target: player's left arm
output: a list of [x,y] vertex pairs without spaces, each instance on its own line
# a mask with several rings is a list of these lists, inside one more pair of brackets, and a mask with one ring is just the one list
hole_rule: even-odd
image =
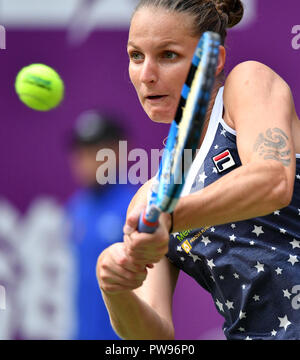
[[236,130],[237,136],[237,145],[240,158],[243,164],[257,164],[261,162],[267,166],[271,164],[284,173],[285,177],[284,185],[285,189],[286,201],[288,204],[292,196],[295,176],[295,154],[292,130],[292,125],[297,116],[291,91],[287,83],[277,74],[271,69],[263,64],[253,61],[248,61],[237,66],[228,77],[226,86],[224,90],[224,104],[227,111],[228,121],[232,127]]
[[295,154],[292,131],[292,124],[297,117],[291,92],[286,83],[269,68],[262,64],[255,62],[246,62],[237,66],[227,78],[224,91],[225,121],[236,130],[238,150],[242,165],[200,191],[180,199],[174,213],[174,231],[179,231],[207,226],[227,223],[267,215],[278,209],[285,207],[290,203],[293,192],[295,176]]

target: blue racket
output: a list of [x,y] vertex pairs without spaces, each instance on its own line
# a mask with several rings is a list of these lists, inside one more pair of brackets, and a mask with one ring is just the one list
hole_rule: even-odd
[[[219,34],[211,32],[205,32],[202,36],[195,51],[189,72],[181,93],[181,98],[177,110],[175,118],[171,124],[166,145],[160,165],[156,181],[152,186],[151,193],[146,209],[140,216],[138,228],[139,232],[153,233],[157,229],[159,216],[161,212],[173,212],[174,209],[180,197],[192,160],[195,156],[199,141],[202,132],[208,106],[211,96],[211,92],[213,87],[219,52],[220,38]],[[190,161],[183,161],[184,157],[185,149],[190,149],[189,158]]]

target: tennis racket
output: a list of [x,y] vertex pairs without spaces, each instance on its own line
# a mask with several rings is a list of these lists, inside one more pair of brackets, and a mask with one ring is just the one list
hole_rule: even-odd
[[[173,212],[174,209],[180,197],[188,172],[197,149],[200,137],[202,132],[208,106],[211,96],[211,92],[213,87],[219,52],[220,38],[218,34],[211,32],[205,32],[202,36],[198,44],[194,54],[189,72],[181,93],[181,97],[175,117],[171,124],[166,144],[156,180],[152,186],[151,192],[147,206],[144,212],[140,215],[138,227],[139,232],[153,233],[157,229],[159,216],[161,212]],[[182,166],[184,157],[185,149],[190,149],[190,161],[184,161],[184,167]]]

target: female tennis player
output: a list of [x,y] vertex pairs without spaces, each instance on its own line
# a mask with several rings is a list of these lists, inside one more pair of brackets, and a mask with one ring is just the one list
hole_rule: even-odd
[[161,214],[159,227],[154,234],[138,233],[136,229],[139,216],[146,203],[151,180],[140,189],[131,202],[124,230],[124,242],[113,245],[98,256],[97,277],[115,331],[124,339],[173,339],[172,298],[180,269],[190,275],[212,295],[218,311],[225,318],[223,329],[227,339],[300,339],[300,303],[299,299],[300,271],[300,122],[297,116],[290,88],[282,78],[264,64],[252,61],[241,63],[224,79],[226,29],[232,27],[242,19],[243,7],[240,0],[141,0],[132,18],[128,43],[130,77],[142,106],[152,121],[170,123],[173,119],[194,50],[202,33],[209,30],[219,33],[222,39],[215,83],[204,132],[199,144],[200,150],[191,167],[183,194],[173,214]]

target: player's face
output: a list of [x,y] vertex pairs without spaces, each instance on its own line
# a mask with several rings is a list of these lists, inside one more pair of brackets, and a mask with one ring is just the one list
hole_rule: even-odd
[[146,113],[153,121],[158,122],[170,123],[174,118],[179,101],[182,87],[184,83],[190,67],[191,60],[199,38],[191,35],[191,25],[193,22],[189,15],[177,13],[169,12],[163,9],[148,7],[143,7],[136,12],[132,19],[129,35],[128,44],[128,52],[130,61],[129,66],[129,72],[130,78],[137,92],[140,101]]

